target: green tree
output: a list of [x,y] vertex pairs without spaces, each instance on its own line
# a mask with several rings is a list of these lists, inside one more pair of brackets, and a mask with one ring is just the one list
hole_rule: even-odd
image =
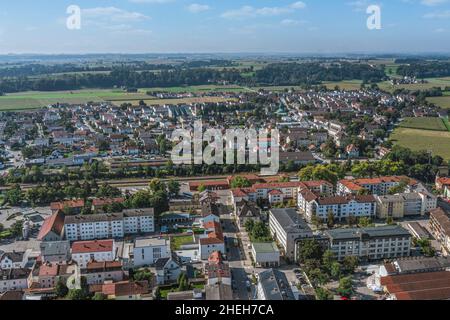
[[177,196],[180,191],[180,184],[179,182],[174,180],[170,180],[167,185],[168,190],[170,195],[173,196]]
[[206,187],[202,184],[201,183],[198,187],[198,191],[201,192],[202,192],[206,191]]
[[351,277],[344,277],[339,280],[339,285],[337,291],[341,296],[348,298],[350,298],[353,293],[353,290],[352,281]]
[[165,191],[165,186],[161,181],[160,179],[154,178],[156,179],[152,179],[149,184],[149,187],[153,194],[159,191]]
[[92,298],[92,300],[107,300],[107,296],[104,294],[100,292],[96,292]]
[[333,300],[333,294],[327,289],[320,287],[319,287],[315,290],[316,294],[316,299],[319,300]]
[[360,217],[358,221],[358,225],[363,228],[368,227],[372,224],[372,220],[368,217]]
[[327,215],[327,224],[328,228],[333,228],[335,224],[334,215],[332,210],[330,208],[330,210]]
[[239,176],[238,176],[233,179],[232,178],[231,184],[231,188],[242,188],[251,187],[252,184],[251,183],[247,178]]
[[68,289],[65,282],[61,279],[59,279],[55,287],[56,293],[58,297],[62,298],[67,296],[69,290]]
[[344,272],[351,274],[352,274],[359,264],[359,260],[358,257],[354,256],[345,256],[342,261],[342,265],[344,270]]
[[323,250],[320,244],[317,240],[313,239],[309,239],[302,241],[299,247],[299,259],[304,262],[307,260],[312,259],[317,260],[321,260],[323,254]]

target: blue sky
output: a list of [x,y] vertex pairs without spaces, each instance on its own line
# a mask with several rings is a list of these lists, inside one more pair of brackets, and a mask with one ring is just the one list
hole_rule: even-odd
[[[286,53],[401,52],[450,52],[450,0],[306,0],[298,2],[294,0],[91,0],[16,0],[2,2],[0,10],[0,53],[154,53],[176,52],[187,53],[219,52]],[[382,30],[368,30],[366,26],[366,8],[371,4],[381,5]],[[81,8],[81,30],[70,30],[66,29],[67,7],[74,4]]]

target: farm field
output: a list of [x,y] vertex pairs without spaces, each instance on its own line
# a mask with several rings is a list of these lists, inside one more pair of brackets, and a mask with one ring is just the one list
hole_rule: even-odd
[[232,85],[227,86],[211,85],[201,85],[199,86],[184,86],[180,87],[158,88],[143,88],[139,89],[139,92],[144,94],[148,91],[157,92],[163,92],[178,93],[187,92],[191,93],[212,92],[241,92],[247,90],[243,87]]
[[405,128],[397,128],[393,133],[390,138],[394,144],[403,146],[415,151],[427,150],[431,150],[433,153],[433,155],[439,155],[446,160],[450,160],[450,131],[436,131],[415,129]]
[[342,90],[359,90],[361,86],[362,82],[361,80],[343,80],[345,81],[331,82],[323,82],[323,83],[327,88],[332,90],[333,89],[337,86]]
[[450,92],[448,91],[443,93],[445,94],[441,97],[433,97],[427,98],[427,101],[441,107],[442,108],[446,109],[450,109]]
[[379,88],[385,91],[392,92],[398,89],[419,90],[423,90],[430,89],[434,87],[440,87],[443,89],[447,88],[445,87],[450,87],[450,77],[444,77],[442,78],[433,78],[425,79],[429,82],[428,83],[420,84],[403,84],[394,86],[388,81],[386,81],[378,83]]
[[419,117],[421,118],[405,118],[399,126],[403,128],[420,129],[424,130],[443,131],[448,131],[446,126],[441,118],[423,117]]
[[216,103],[221,102],[234,101],[235,99],[230,98],[230,99],[219,97],[194,97],[190,98],[170,99],[149,99],[125,100],[120,100],[121,103],[130,103],[133,105],[139,105],[139,102],[142,100],[148,105],[152,105],[177,104],[203,103]]

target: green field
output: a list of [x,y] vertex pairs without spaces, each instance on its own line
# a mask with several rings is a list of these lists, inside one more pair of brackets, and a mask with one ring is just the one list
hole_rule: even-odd
[[442,108],[446,109],[450,109],[450,92],[448,91],[446,91],[442,97],[433,97],[427,98],[427,101],[441,107]]
[[433,155],[438,155],[442,156],[446,160],[450,160],[450,131],[438,131],[424,130],[405,128],[397,128],[393,133],[390,138],[393,143],[409,148],[414,151],[431,150],[433,153]]
[[194,243],[193,236],[174,236],[172,237],[171,238],[171,246],[172,250],[180,250],[181,246],[188,244]]
[[401,123],[399,126],[403,128],[420,129],[424,130],[443,131],[448,131],[446,126],[441,118],[424,117],[421,117],[417,118],[405,118]]
[[392,92],[398,89],[419,90],[423,90],[430,89],[434,87],[441,87],[441,89],[445,89],[445,88],[450,86],[450,77],[444,77],[442,78],[432,78],[424,79],[428,81],[428,83],[420,84],[403,84],[394,86],[388,81],[378,83],[379,88],[385,91]]
[[342,90],[359,90],[361,86],[362,82],[361,80],[344,80],[346,81],[330,82],[323,82],[323,84],[328,88],[326,89],[332,90],[337,86]]

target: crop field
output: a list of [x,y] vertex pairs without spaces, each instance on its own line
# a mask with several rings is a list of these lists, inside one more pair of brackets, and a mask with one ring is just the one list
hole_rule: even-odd
[[393,133],[390,138],[393,143],[399,145],[409,148],[414,151],[429,150],[433,151],[433,155],[439,155],[446,160],[450,160],[450,131],[436,131],[415,129],[405,128],[397,128]]
[[427,98],[427,101],[441,107],[442,108],[446,109],[450,109],[450,91],[446,91],[442,97],[433,97]]
[[[231,101],[235,101],[236,100],[231,98],[213,97],[193,97],[191,98],[169,99],[148,99],[129,100],[120,100],[120,103],[130,103],[133,105],[139,105],[139,102],[142,100],[148,105],[159,105],[170,104],[175,105],[180,104],[203,103],[215,103]],[[112,101],[113,103],[116,101]]]
[[361,80],[343,80],[345,81],[331,82],[323,82],[323,83],[328,89],[332,90],[337,86],[342,90],[359,90],[361,86],[362,82]]
[[147,91],[154,92],[159,92],[180,93],[186,92],[191,93],[214,92],[240,92],[247,91],[246,88],[240,86],[226,85],[222,86],[216,85],[201,85],[199,86],[183,86],[179,87],[159,88],[145,88],[139,89],[139,92],[144,93],[149,92]]
[[425,117],[421,117],[419,118],[405,118],[399,126],[403,128],[420,129],[424,130],[441,131],[448,131],[446,126],[441,118]]
[[432,78],[424,79],[429,83],[419,84],[406,84],[396,85],[394,86],[388,81],[378,83],[379,88],[385,91],[392,92],[398,89],[419,90],[423,90],[430,89],[434,87],[441,87],[441,89],[445,89],[446,87],[450,87],[450,77],[445,77],[441,78]]

